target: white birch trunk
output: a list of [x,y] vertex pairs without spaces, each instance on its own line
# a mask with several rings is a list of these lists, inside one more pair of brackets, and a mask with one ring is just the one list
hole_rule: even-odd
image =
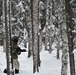
[[60,48],[60,30],[58,28],[57,31],[56,37],[57,43],[57,58],[58,60],[60,55],[59,54],[60,50],[59,52]]
[[52,0],[50,0],[49,3],[50,3],[49,7],[50,11],[49,9],[50,14],[48,15],[50,15],[49,22],[50,26],[49,27],[49,53],[53,52],[52,51],[52,42],[53,44],[52,40],[53,42],[52,37],[52,24],[53,26],[51,17],[52,15]]
[[6,40],[5,29],[5,10],[4,12],[5,9],[4,4],[4,0],[3,1],[3,19],[2,17],[3,21],[3,50],[5,53],[6,49]]
[[10,0],[6,0],[4,4],[5,4],[5,24],[6,36],[6,54],[7,66],[7,74],[10,75],[11,75],[11,52],[10,48],[11,50],[10,41]]
[[[64,20],[63,18],[64,23],[63,21],[62,28],[62,64],[61,75],[67,75],[67,71],[68,59],[68,52],[67,54],[68,46],[68,39],[66,30],[67,30],[65,21]],[[62,1],[63,5],[63,9],[65,9],[64,5],[65,7],[64,2],[64,1]],[[64,17],[66,17],[65,15]],[[64,12],[63,11],[63,13],[64,13]]]
[[38,26],[39,28],[38,23],[38,1],[40,0],[33,0],[33,73],[37,72],[35,71],[39,72],[38,63]]
[[29,28],[28,33],[28,48],[29,52],[28,53],[28,57],[30,57],[32,53],[32,24],[31,20],[32,22],[31,17],[31,8],[30,10],[31,6],[32,5],[28,6],[29,10],[28,11],[29,16],[26,17],[28,17],[27,20],[28,21],[27,24]]
[[45,43],[45,50],[49,50],[49,39],[48,41],[49,37],[49,32],[48,28],[49,24],[49,0],[47,0],[46,9],[46,27],[45,25],[46,30]]
[[67,54],[68,44],[67,46],[68,42],[66,30],[65,28],[66,28],[65,24],[66,25],[64,22],[62,29],[62,40],[63,38],[62,45],[63,46],[62,53],[62,66],[61,75],[67,75],[67,71],[68,59],[68,52]]

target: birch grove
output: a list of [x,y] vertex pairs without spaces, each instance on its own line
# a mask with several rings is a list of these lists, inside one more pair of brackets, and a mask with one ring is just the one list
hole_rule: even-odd
[[[57,60],[61,58],[62,59],[61,62],[62,63],[61,68],[61,75],[67,75],[68,68],[68,64],[71,64],[69,65],[70,69],[70,75],[75,75],[75,64],[74,53],[73,53],[76,48],[76,0],[2,0],[2,15],[0,17],[2,19],[1,21],[3,25],[3,29],[2,33],[0,30],[0,36],[3,35],[3,48],[5,53],[6,51],[6,57],[7,67],[8,75],[11,75],[11,73],[12,71],[12,75],[13,75],[14,75],[13,64],[14,63],[10,60],[12,59],[11,54],[12,49],[11,48],[11,38],[14,34],[15,35],[19,36],[20,39],[19,40],[18,45],[23,44],[24,47],[27,48],[28,52],[28,56],[29,58],[32,57],[33,63],[33,73],[38,72],[39,72],[39,68],[41,65],[42,60],[39,58],[41,58],[40,53],[43,49],[45,46],[44,51],[48,51],[51,55],[52,51],[54,51],[54,46],[56,50],[56,56]],[[0,27],[1,31],[2,30],[1,28],[1,24]],[[11,61],[12,65],[10,63]],[[62,52],[61,54],[59,53]],[[62,53],[62,57],[61,55]]]

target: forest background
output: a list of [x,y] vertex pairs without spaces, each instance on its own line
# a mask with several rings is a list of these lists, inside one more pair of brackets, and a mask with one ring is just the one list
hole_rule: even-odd
[[[70,75],[75,75],[75,58],[74,53],[76,50],[76,0],[2,0],[0,3],[1,7],[0,16],[0,32],[1,38],[0,42],[4,49],[3,48],[4,52],[6,49],[6,55],[8,67],[9,73],[11,68],[9,68],[10,66],[10,62],[9,62],[11,58],[10,59],[11,53],[10,55],[11,47],[11,39],[13,35],[15,35],[19,37],[19,41],[18,44],[19,46],[22,42],[25,48],[29,47],[28,48],[28,57],[29,59],[32,55],[33,57],[33,73],[38,72],[39,72],[39,68],[41,64],[40,53],[42,49],[43,45],[44,45],[45,52],[46,51],[47,51],[51,54],[53,50],[52,47],[54,43],[56,44],[57,54],[57,59],[61,59],[59,58],[60,53],[58,52],[62,51],[62,60],[61,75],[67,75],[68,61],[68,59],[69,57]],[[7,74],[10,75],[10,73]]]

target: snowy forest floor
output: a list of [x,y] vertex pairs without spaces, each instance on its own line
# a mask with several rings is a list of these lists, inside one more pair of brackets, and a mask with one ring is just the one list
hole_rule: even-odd
[[[22,52],[20,56],[19,54],[20,69],[20,73],[17,75],[61,75],[61,66],[62,68],[61,63],[61,58],[59,59],[56,58],[56,50],[53,50],[51,54],[47,51],[43,50],[42,50],[40,54],[41,63],[41,67],[39,69],[39,73],[37,73],[37,72],[33,74],[33,62],[32,57],[28,58],[27,55],[28,57],[28,53],[27,52],[23,53]],[[5,52],[3,52],[3,48],[4,47],[0,46],[0,75],[7,75],[3,73],[3,71],[6,67],[6,60],[5,56],[6,56]],[[69,66],[68,69],[68,75],[70,75],[69,72],[70,74],[69,70]]]

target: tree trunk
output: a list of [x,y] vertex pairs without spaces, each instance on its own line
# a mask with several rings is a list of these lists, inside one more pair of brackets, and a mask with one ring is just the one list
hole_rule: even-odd
[[62,66],[61,75],[67,75],[67,71],[68,59],[67,48],[68,50],[67,41],[69,39],[67,39],[66,26],[65,27],[66,24],[64,22],[62,29],[62,40],[63,38],[62,43],[62,47],[63,45],[62,52]]
[[6,38],[5,27],[5,9],[4,4],[4,0],[3,1],[3,51],[6,52]]
[[[64,18],[67,16],[64,15],[62,19],[63,21],[62,26],[61,24],[62,28],[62,64],[61,75],[67,75],[67,71],[68,59],[68,55],[67,51],[68,47],[68,39],[66,30],[67,30],[66,24],[64,20]],[[65,10],[64,0],[63,2],[62,0],[63,8],[61,9]],[[66,12],[62,11],[62,15],[63,14]]]
[[60,53],[60,41],[59,32],[57,36],[56,35],[57,41],[57,58],[58,60],[60,56],[59,51]]
[[[31,21],[31,14],[33,14],[31,13],[31,2],[30,2],[28,7],[29,7],[28,15],[30,16],[27,18],[28,20],[27,24],[29,28],[29,30],[28,30],[28,57],[30,57],[32,55],[32,21]],[[31,0],[30,0],[31,1]]]
[[48,30],[49,26],[49,0],[47,0],[46,7],[46,23],[45,27],[46,29],[45,42],[45,50],[49,50],[49,39],[48,41],[49,37],[49,28]]
[[31,4],[33,4],[32,8],[33,6],[32,10],[33,9],[32,19],[33,29],[32,28],[33,32],[32,31],[33,34],[33,73],[37,72],[35,71],[39,72],[39,57],[37,56],[39,56],[38,43],[38,26],[39,28],[38,23],[38,1],[40,0],[34,0],[30,1],[34,3]]
[[4,2],[5,6],[5,24],[6,38],[6,54],[7,68],[7,75],[12,75],[10,74],[14,75],[13,64],[13,58],[11,54],[12,54],[12,49],[11,45],[12,47],[11,43],[12,45],[11,40],[11,1],[9,0],[5,0],[5,4]]
[[52,45],[53,41],[52,37],[51,33],[52,35],[52,24],[53,26],[51,17],[52,15],[52,0],[49,0],[49,53],[53,52],[52,51]]
[[71,0],[65,0],[65,3],[66,15],[67,13],[66,18],[67,29],[68,41],[69,53],[70,66],[70,71],[71,75],[75,75],[75,64],[74,57],[74,53],[72,53],[73,51],[73,40],[72,27],[72,21],[73,13],[70,3]]
[[11,65],[10,60],[11,62],[10,56],[10,52],[9,43],[8,37],[9,38],[8,32],[9,34],[8,27],[8,20],[7,16],[8,8],[8,2],[9,1],[5,0],[5,4],[4,2],[5,8],[5,25],[6,37],[6,54],[7,66],[7,75],[10,75],[10,65],[11,67],[10,63]]

